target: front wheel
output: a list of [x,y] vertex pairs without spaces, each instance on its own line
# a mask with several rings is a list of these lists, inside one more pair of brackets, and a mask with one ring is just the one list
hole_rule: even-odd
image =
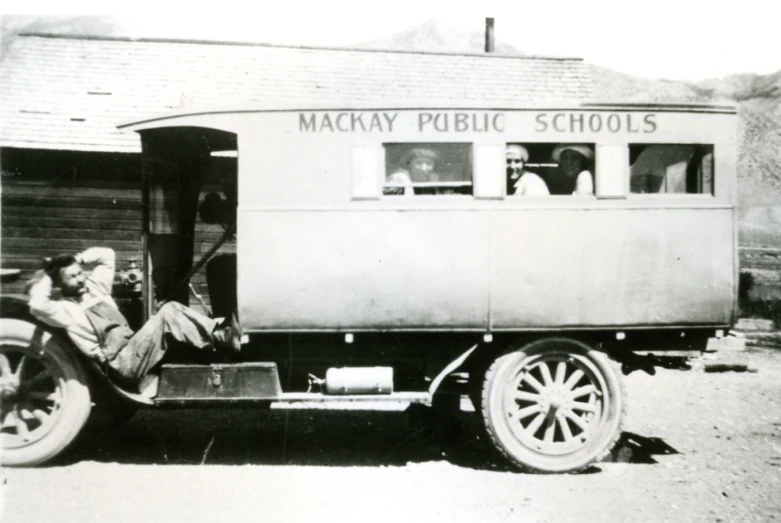
[[72,442],[87,421],[91,407],[90,393],[83,368],[74,351],[67,343],[39,326],[15,319],[0,319],[0,464],[7,466],[30,466],[42,463],[54,457]]
[[602,458],[611,450],[620,436],[624,405],[622,383],[608,358],[603,354],[576,340],[563,338],[549,338],[532,342],[498,358],[486,372],[481,405],[484,423],[490,437],[497,449],[516,466],[532,472],[560,473],[577,471]]

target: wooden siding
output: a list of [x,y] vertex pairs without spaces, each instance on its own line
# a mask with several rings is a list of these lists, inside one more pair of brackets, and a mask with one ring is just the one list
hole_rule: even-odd
[[[117,255],[117,271],[128,269],[131,260],[142,261],[142,210],[140,184],[101,182],[102,187],[88,187],[72,182],[53,184],[17,181],[12,178],[4,178],[2,186],[2,225],[0,245],[2,267],[22,269],[21,279],[3,285],[3,293],[22,293],[27,280],[40,268],[42,257],[65,253],[75,253],[94,246],[103,246],[113,248]],[[218,240],[222,233],[222,227],[199,222],[196,227],[195,259],[204,253]],[[209,303],[204,269],[191,279],[196,290]],[[235,252],[235,242],[230,242],[221,248],[219,252]],[[198,309],[197,301],[191,299],[191,304]]]

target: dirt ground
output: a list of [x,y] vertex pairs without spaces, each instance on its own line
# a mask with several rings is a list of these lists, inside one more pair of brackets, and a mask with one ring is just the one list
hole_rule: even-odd
[[655,377],[637,371],[626,378],[629,409],[621,441],[610,459],[579,474],[548,476],[530,475],[507,470],[486,446],[473,412],[461,412],[460,421],[439,437],[415,421],[421,411],[397,405],[381,411],[280,409],[268,411],[142,411],[123,427],[93,430],[83,435],[66,454],[49,466],[32,469],[2,469],[3,523],[23,522],[278,521],[467,522],[660,521],[781,521],[781,350],[751,350],[719,356],[722,361],[749,363],[758,373],[706,373],[700,370],[658,369]]

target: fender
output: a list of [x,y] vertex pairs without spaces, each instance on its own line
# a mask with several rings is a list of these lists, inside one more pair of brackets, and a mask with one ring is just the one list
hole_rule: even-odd
[[154,400],[140,394],[127,391],[117,386],[108,376],[104,369],[96,362],[79,351],[74,347],[83,363],[91,379],[99,380],[101,385],[105,385],[115,394],[139,406],[155,406]]
[[0,317],[4,318],[17,319],[39,324],[29,311],[28,300],[28,296],[21,294],[5,294],[0,296]]
[[462,365],[473,352],[478,348],[479,344],[474,345],[451,362],[435,377],[430,386],[428,391],[432,399],[443,380]]

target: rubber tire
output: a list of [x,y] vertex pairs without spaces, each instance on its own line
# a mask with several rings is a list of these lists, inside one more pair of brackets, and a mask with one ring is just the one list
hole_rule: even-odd
[[69,342],[37,325],[19,320],[2,318],[0,322],[0,344],[11,342],[19,342],[34,346],[38,350],[42,350],[51,363],[59,369],[63,381],[61,411],[55,425],[40,439],[26,446],[10,449],[0,448],[0,464],[7,466],[33,466],[46,462],[59,454],[74,440],[84,426],[89,416],[91,408],[91,399],[85,371],[75,352],[75,348]]
[[[609,454],[620,438],[626,402],[622,381],[613,364],[606,355],[577,340],[566,338],[544,338],[527,344],[499,357],[486,371],[481,398],[481,412],[485,428],[494,447],[514,466],[524,471],[538,473],[569,473],[579,471],[600,460]],[[559,456],[546,455],[528,447],[518,440],[504,421],[506,417],[502,404],[502,384],[523,360],[550,351],[560,352],[563,348],[587,359],[600,372],[610,398],[605,403],[607,410],[597,434],[592,435],[584,446],[572,453]]]

